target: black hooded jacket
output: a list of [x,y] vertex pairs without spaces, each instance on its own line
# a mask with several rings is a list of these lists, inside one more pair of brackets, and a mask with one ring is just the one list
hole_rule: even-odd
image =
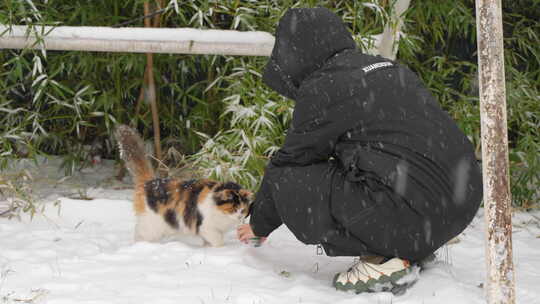
[[325,8],[290,9],[280,21],[276,31],[276,42],[263,76],[264,82],[279,93],[296,101],[293,118],[282,147],[271,159],[253,205],[250,223],[256,235],[266,236],[283,223],[305,244],[323,244],[328,255],[360,255],[370,253],[418,260],[428,255],[459,233],[470,223],[479,206],[482,195],[481,177],[471,143],[423,85],[416,75],[406,67],[381,57],[361,54],[341,19]]

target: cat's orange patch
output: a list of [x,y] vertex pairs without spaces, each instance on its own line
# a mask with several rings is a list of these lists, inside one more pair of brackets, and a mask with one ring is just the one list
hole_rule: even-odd
[[141,183],[135,186],[134,203],[134,210],[136,215],[141,215],[146,212],[146,201],[145,196],[144,185],[145,184]]
[[216,207],[222,211],[222,212],[226,213],[231,214],[237,211],[233,203],[226,203],[224,204],[219,205]]
[[184,189],[182,185],[184,181],[180,180],[175,180],[174,189],[174,196],[176,204],[175,206],[175,210],[178,215],[183,215],[186,207],[186,202],[189,196],[188,194],[188,190]]
[[197,200],[197,204],[204,202],[204,201],[208,195],[212,190],[211,188],[210,188],[206,185],[204,185],[203,188],[199,194],[199,199]]
[[167,183],[166,187],[168,196],[168,200],[159,204],[158,205],[158,213],[163,216],[169,209],[175,209],[179,201],[180,194],[178,190],[179,188],[178,186],[179,184],[177,180],[172,180]]

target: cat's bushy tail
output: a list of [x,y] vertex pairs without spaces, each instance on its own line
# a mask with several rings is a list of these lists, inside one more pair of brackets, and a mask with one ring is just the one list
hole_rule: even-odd
[[148,158],[147,158],[143,140],[142,140],[137,131],[125,125],[120,125],[116,127],[114,134],[119,146],[120,154],[132,176],[136,185],[144,183],[154,178],[155,174],[152,166]]

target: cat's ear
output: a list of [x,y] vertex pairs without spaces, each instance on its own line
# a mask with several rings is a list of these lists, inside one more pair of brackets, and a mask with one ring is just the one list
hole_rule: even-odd
[[242,189],[240,190],[239,191],[239,195],[245,200],[246,200],[251,204],[254,198],[254,193],[248,190]]

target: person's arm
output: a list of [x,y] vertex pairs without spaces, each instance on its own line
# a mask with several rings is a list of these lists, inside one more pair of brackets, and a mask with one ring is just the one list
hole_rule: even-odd
[[250,225],[255,236],[260,237],[266,237],[273,231],[279,227],[282,223],[281,217],[278,213],[271,193],[273,178],[277,172],[272,172],[276,168],[273,168],[272,164],[269,164],[267,168],[260,188],[255,197],[254,201],[250,207]]
[[318,125],[311,129],[296,129],[290,128],[287,134],[283,145],[274,155],[271,160],[272,164],[277,167],[292,166],[307,166],[318,162],[327,161],[333,153],[337,139],[340,135],[330,126]]
[[272,164],[277,167],[292,166],[304,166],[326,161],[334,154],[334,149],[339,137],[346,133],[346,131],[356,127],[360,121],[360,117],[363,109],[356,104],[355,100],[362,100],[362,96],[356,95],[344,100],[337,101],[333,104],[323,111],[320,111],[320,115],[300,123],[298,127],[291,126],[287,134],[283,145],[271,159]]

